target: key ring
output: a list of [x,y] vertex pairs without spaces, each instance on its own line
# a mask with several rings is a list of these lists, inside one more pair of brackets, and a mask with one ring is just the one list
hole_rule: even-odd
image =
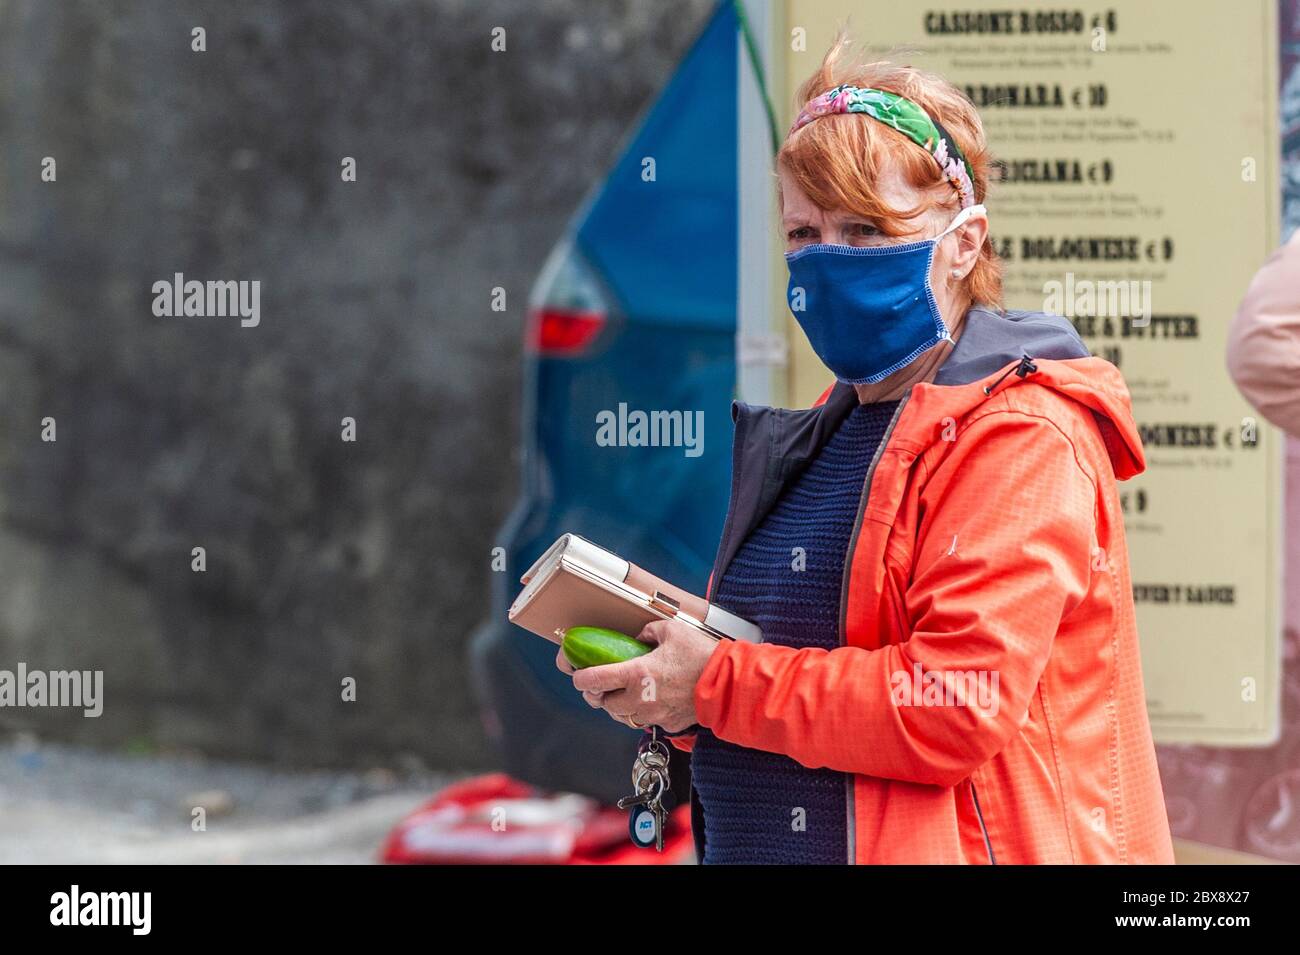
[[[648,793],[653,785],[655,791],[654,796],[647,802],[652,805],[660,802],[667,787],[667,780],[661,771],[651,770],[643,770],[634,775],[634,787],[640,795]],[[648,776],[654,776],[653,782],[643,787],[642,782]]]
[[667,762],[669,755],[669,750],[666,744],[656,737],[649,740],[643,740],[638,749],[638,758],[642,758],[648,756],[653,756],[661,759]]

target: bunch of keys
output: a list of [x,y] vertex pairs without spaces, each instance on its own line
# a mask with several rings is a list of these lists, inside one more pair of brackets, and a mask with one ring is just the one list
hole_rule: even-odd
[[619,809],[630,809],[629,830],[633,843],[642,849],[654,845],[657,851],[663,852],[664,830],[672,796],[668,790],[669,780],[668,767],[670,750],[657,736],[657,727],[651,726],[649,737],[642,740],[633,769],[632,777],[635,794],[618,800]]

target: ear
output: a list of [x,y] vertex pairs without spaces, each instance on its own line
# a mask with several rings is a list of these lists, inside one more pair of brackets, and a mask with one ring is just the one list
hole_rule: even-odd
[[963,276],[968,275],[975,265],[982,247],[988,235],[988,219],[982,215],[968,220],[956,232],[956,248],[952,260],[952,267],[961,270]]

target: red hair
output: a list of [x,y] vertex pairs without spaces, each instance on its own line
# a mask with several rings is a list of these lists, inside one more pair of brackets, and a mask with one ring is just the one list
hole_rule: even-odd
[[[927,151],[901,133],[864,114],[823,115],[788,136],[777,154],[777,166],[787,171],[811,200],[822,209],[843,208],[870,219],[887,235],[902,236],[912,231],[898,222],[940,208],[954,215],[961,209],[959,196]],[[796,113],[809,100],[840,84],[886,90],[904,96],[920,106],[955,139],[970,164],[976,203],[985,202],[991,158],[980,117],[973,104],[954,86],[937,74],[884,61],[863,63],[851,53],[848,39],[842,30],[817,70],[800,86],[796,96]],[[961,282],[972,303],[1002,308],[1002,265],[987,237],[972,270]],[[924,196],[915,208],[899,209],[884,202],[877,194],[876,183],[886,169],[895,169]]]

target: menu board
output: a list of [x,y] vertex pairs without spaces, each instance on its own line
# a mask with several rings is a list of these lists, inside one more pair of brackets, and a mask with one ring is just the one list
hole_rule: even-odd
[[[980,110],[1000,174],[987,199],[992,238],[1005,264],[1005,306],[1061,314],[1071,319],[1094,354],[1118,365],[1128,383],[1148,462],[1145,473],[1121,485],[1149,712],[1157,742],[1240,746],[1268,744],[1279,732],[1279,701],[1283,436],[1256,415],[1232,384],[1224,365],[1227,329],[1251,277],[1279,241],[1275,7],[1271,0],[1209,3],[1157,0],[1079,6],[1027,3],[1002,8],[861,0],[787,0],[788,39],[774,92],[780,128],[787,129],[795,90],[819,63],[841,23],[872,56],[938,72],[964,91]],[[790,318],[792,406],[807,406],[829,377]]]

